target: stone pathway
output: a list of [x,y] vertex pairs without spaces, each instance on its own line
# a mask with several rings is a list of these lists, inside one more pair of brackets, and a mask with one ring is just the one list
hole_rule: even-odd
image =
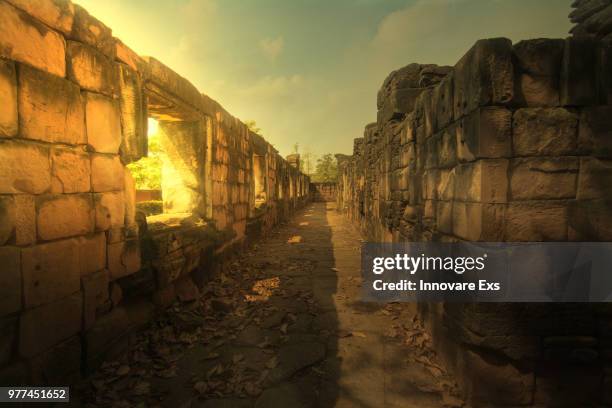
[[216,408],[225,407],[459,407],[463,404],[457,397],[453,381],[443,372],[429,346],[429,338],[415,317],[414,305],[365,303],[360,301],[360,238],[348,221],[335,211],[333,203],[315,203],[299,213],[289,224],[279,227],[257,245],[229,264],[226,271],[212,281],[200,301],[177,305],[145,332],[122,359],[106,363],[84,388],[82,394],[87,406]]

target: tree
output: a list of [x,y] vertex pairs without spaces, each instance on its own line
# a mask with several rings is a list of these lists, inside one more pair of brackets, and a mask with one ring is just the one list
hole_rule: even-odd
[[338,173],[337,164],[332,154],[326,154],[317,160],[317,163],[315,172],[312,176],[312,180],[315,182],[336,182]]
[[145,157],[127,166],[133,176],[137,190],[161,190],[161,179],[162,157],[164,153],[161,146],[158,132],[148,136],[148,155]]
[[314,163],[315,159],[315,155],[310,152],[311,151],[306,150],[305,152],[300,155],[300,169],[303,173],[308,175],[312,174],[315,168]]
[[261,135],[262,130],[257,125],[255,120],[247,120],[246,119],[245,124],[249,130],[257,134]]

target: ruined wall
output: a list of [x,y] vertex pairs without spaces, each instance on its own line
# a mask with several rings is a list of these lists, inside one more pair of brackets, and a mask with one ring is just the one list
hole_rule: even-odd
[[570,19],[575,25],[570,32],[576,36],[585,36],[603,39],[607,41],[612,41],[612,1],[608,0],[576,0],[571,4],[574,9],[570,15]]
[[[574,37],[563,40],[536,39],[514,44],[503,38],[478,41],[452,69],[413,64],[392,73],[385,81],[378,97],[378,121],[365,127],[364,137],[355,140],[354,156],[340,161],[338,204],[372,241],[396,242],[405,241],[608,241],[612,239],[612,205],[610,193],[612,182],[612,112],[610,44],[593,38]],[[475,406],[573,406],[612,403],[610,370],[612,347],[612,314],[608,305],[456,304],[419,304],[421,314],[447,367],[454,372],[468,400]],[[431,71],[438,73],[425,82],[423,76]]]
[[[129,333],[147,323],[157,307],[197,297],[199,287],[231,250],[262,233],[308,200],[309,179],[281,158],[272,146],[183,78],[152,57],[140,57],[112,35],[108,27],[68,0],[0,1],[0,384],[62,383],[95,366],[110,353],[121,350],[130,340]],[[147,117],[159,119],[161,143],[167,155],[162,169],[163,214],[147,217],[135,210],[135,184],[126,165],[147,155]],[[264,193],[256,209],[253,165],[255,156],[262,157]]]
[[326,202],[335,202],[337,199],[337,183],[333,182],[320,182],[315,183],[310,183],[311,192],[311,196],[313,201]]

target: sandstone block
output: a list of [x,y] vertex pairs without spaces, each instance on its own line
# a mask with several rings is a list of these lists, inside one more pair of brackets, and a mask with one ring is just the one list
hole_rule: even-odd
[[439,177],[436,189],[437,198],[441,200],[449,201],[454,199],[455,195],[455,169],[451,170],[448,169],[444,170],[439,170]]
[[114,244],[109,244],[107,249],[108,265],[111,280],[115,280],[132,274],[136,272],[140,269],[141,265],[140,246],[139,241],[135,240],[131,240],[129,241],[125,241]]
[[456,177],[455,198],[460,201],[487,203],[503,203],[507,202],[508,194],[508,173],[509,161],[506,159],[486,159],[460,165],[456,168]]
[[12,137],[16,135],[18,130],[17,99],[17,91],[16,70],[13,62],[0,59],[0,100],[2,100],[2,105],[0,108],[0,137]]
[[109,272],[104,269],[88,275],[81,278],[81,283],[83,295],[83,329],[87,330],[92,327],[96,320],[96,311],[107,302],[109,298]]
[[25,245],[36,241],[35,213],[34,200],[32,196],[26,195],[16,195],[14,196],[0,196],[0,246],[9,243],[19,245]]
[[94,194],[95,212],[95,225],[97,231],[104,231],[110,229],[123,227],[125,222],[125,211],[124,192],[109,192],[109,193]]
[[36,230],[36,216],[35,197],[30,195],[13,195],[15,235],[15,245],[28,245],[36,242],[37,235]]
[[608,41],[600,44],[600,60],[598,68],[599,88],[599,99],[601,104],[606,105],[612,105],[612,42]]
[[442,132],[440,140],[440,146],[438,164],[441,167],[446,168],[455,166],[457,162],[457,141],[456,130],[455,126],[451,126],[443,131]]
[[610,119],[612,116],[612,106],[599,106],[595,107],[589,107],[585,108],[581,111],[578,138],[578,144],[579,148],[582,152],[590,154],[597,157],[608,158],[612,158],[612,126]]
[[25,138],[39,140],[52,143],[83,144],[85,140],[84,111],[80,91],[78,86],[67,80],[24,65],[19,65],[19,79],[18,98],[20,135]]
[[414,108],[417,98],[426,88],[402,88],[400,89],[394,89],[390,91],[383,104],[382,107],[378,112],[378,122],[381,123],[387,122],[393,119],[402,118],[407,113],[411,112]]
[[527,108],[517,110],[514,115],[513,122],[513,145],[515,154],[521,156],[537,156],[541,155],[550,156],[574,154],[577,146],[577,115],[563,108]]
[[15,229],[15,214],[14,216],[15,209],[14,204],[13,197],[9,196],[0,196],[0,246],[6,244],[13,236]]
[[512,62],[512,44],[510,40],[503,38],[478,40],[475,45],[466,53],[454,67],[454,88],[453,92],[454,108],[454,117],[458,118],[473,111],[479,107],[490,105],[500,105],[510,103],[514,97],[514,70]]
[[436,120],[438,128],[442,129],[452,122],[454,118],[453,100],[454,84],[454,75],[452,72],[445,77],[444,77],[434,90],[434,96],[436,112]]
[[68,78],[78,84],[81,88],[111,96],[117,94],[118,72],[118,67],[113,61],[95,49],[89,46],[79,42],[69,41],[67,45],[67,49],[69,61],[68,70]]
[[37,197],[36,203],[37,213],[37,230],[39,238],[43,240],[50,240],[87,234],[93,232],[94,224],[94,214],[91,196],[87,194],[64,195],[42,196]]
[[0,193],[7,194],[16,194],[21,193],[40,194],[50,189],[50,174],[49,149],[40,146],[17,142],[0,140],[0,171]]
[[512,123],[512,115],[510,111],[502,107],[489,107],[478,109],[471,113],[456,127],[457,143],[457,153],[459,161],[465,162],[475,160],[481,158],[495,158],[508,157],[511,155]]
[[438,231],[444,233],[452,234],[453,228],[452,218],[453,212],[453,202],[439,201],[436,207],[436,226]]
[[568,210],[568,238],[573,241],[612,241],[612,201],[608,200],[592,200],[584,201],[580,200],[571,204]]
[[65,34],[69,34],[72,28],[74,17],[74,6],[70,1],[64,0],[42,0],[35,2],[27,0],[7,0],[8,2],[44,23],[52,28]]
[[517,202],[508,204],[506,224],[506,233],[503,241],[518,242],[532,241],[536,242],[545,241],[563,241],[567,240],[568,232],[568,213],[567,209],[563,203],[548,202]]
[[60,77],[64,77],[66,71],[65,48],[65,41],[61,35],[30,16],[26,13],[5,2],[0,2],[0,56],[8,59],[26,63]]
[[103,153],[118,153],[121,142],[121,129],[119,105],[117,101],[111,99],[98,94],[88,93],[86,100],[86,118],[87,138],[88,144],[92,146],[96,152]]
[[186,276],[177,280],[174,284],[176,294],[178,298],[181,302],[190,302],[198,299],[200,295],[198,288],[190,277]]
[[504,230],[505,204],[473,203],[453,202],[452,215],[453,234],[463,239],[471,241],[482,241],[495,242],[500,241],[503,236]]
[[105,233],[101,232],[90,236],[77,238],[79,268],[81,276],[85,276],[101,270],[106,267],[106,246],[107,242]]
[[562,64],[560,90],[561,88],[561,104],[565,106],[585,106],[597,104],[597,77],[596,73],[597,61],[597,43],[594,39],[581,37],[570,37],[565,40],[565,45]]
[[4,316],[21,310],[22,306],[22,287],[21,264],[21,253],[20,248],[4,246],[0,248],[0,265],[2,265],[2,269],[0,273],[0,316]]
[[147,77],[154,83],[166,91],[169,92],[188,104],[197,109],[202,109],[203,103],[200,93],[190,82],[154,58],[150,57],[143,57],[147,64]]
[[52,302],[80,290],[78,246],[76,240],[62,240],[22,249],[22,262],[24,299],[25,307],[29,308]]
[[78,5],[74,5],[75,12],[73,26],[69,38],[90,45],[112,60],[115,58],[115,44],[112,35],[112,30],[94,17],[89,14],[86,9]]
[[138,160],[147,155],[148,148],[147,127],[147,109],[146,100],[141,79],[135,71],[123,65],[119,65],[119,84],[122,136],[120,151],[124,163],[129,163]]
[[91,188],[90,182],[91,178],[91,165],[89,155],[81,150],[53,149],[51,154],[52,186],[51,193],[72,193],[89,192]]
[[119,39],[115,38],[115,43],[116,59],[122,62],[130,67],[133,71],[145,73],[142,71],[146,70],[144,60],[135,52],[127,46]]
[[21,355],[25,357],[30,357],[38,354],[44,351],[79,332],[81,327],[82,311],[82,296],[79,292],[51,303],[28,310],[22,314],[20,324],[19,349]]
[[560,39],[534,39],[519,42],[513,46],[520,72],[518,76],[518,92],[517,99],[520,104],[531,106],[559,106],[559,81],[563,55],[564,41]]
[[578,181],[577,199],[587,199],[612,198],[612,191],[609,186],[612,186],[612,161],[608,160],[601,160],[589,157],[583,157],[580,161],[580,171]]
[[133,178],[130,171],[124,171],[124,189],[125,211],[125,224],[127,227],[138,228],[136,221],[136,186]]
[[91,156],[91,180],[93,191],[98,192],[123,191],[125,186],[125,170],[118,156],[99,155],[95,154]]
[[576,158],[561,158],[544,159],[534,158],[513,160],[510,181],[511,195],[513,200],[561,199],[562,198],[575,198],[578,173],[578,162]]

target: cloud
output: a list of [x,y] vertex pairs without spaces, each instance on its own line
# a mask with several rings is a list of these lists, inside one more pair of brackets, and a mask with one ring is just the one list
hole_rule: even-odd
[[279,36],[273,39],[271,38],[264,38],[259,42],[259,46],[264,55],[272,61],[273,61],[282,53],[284,46],[284,40],[283,36]]

